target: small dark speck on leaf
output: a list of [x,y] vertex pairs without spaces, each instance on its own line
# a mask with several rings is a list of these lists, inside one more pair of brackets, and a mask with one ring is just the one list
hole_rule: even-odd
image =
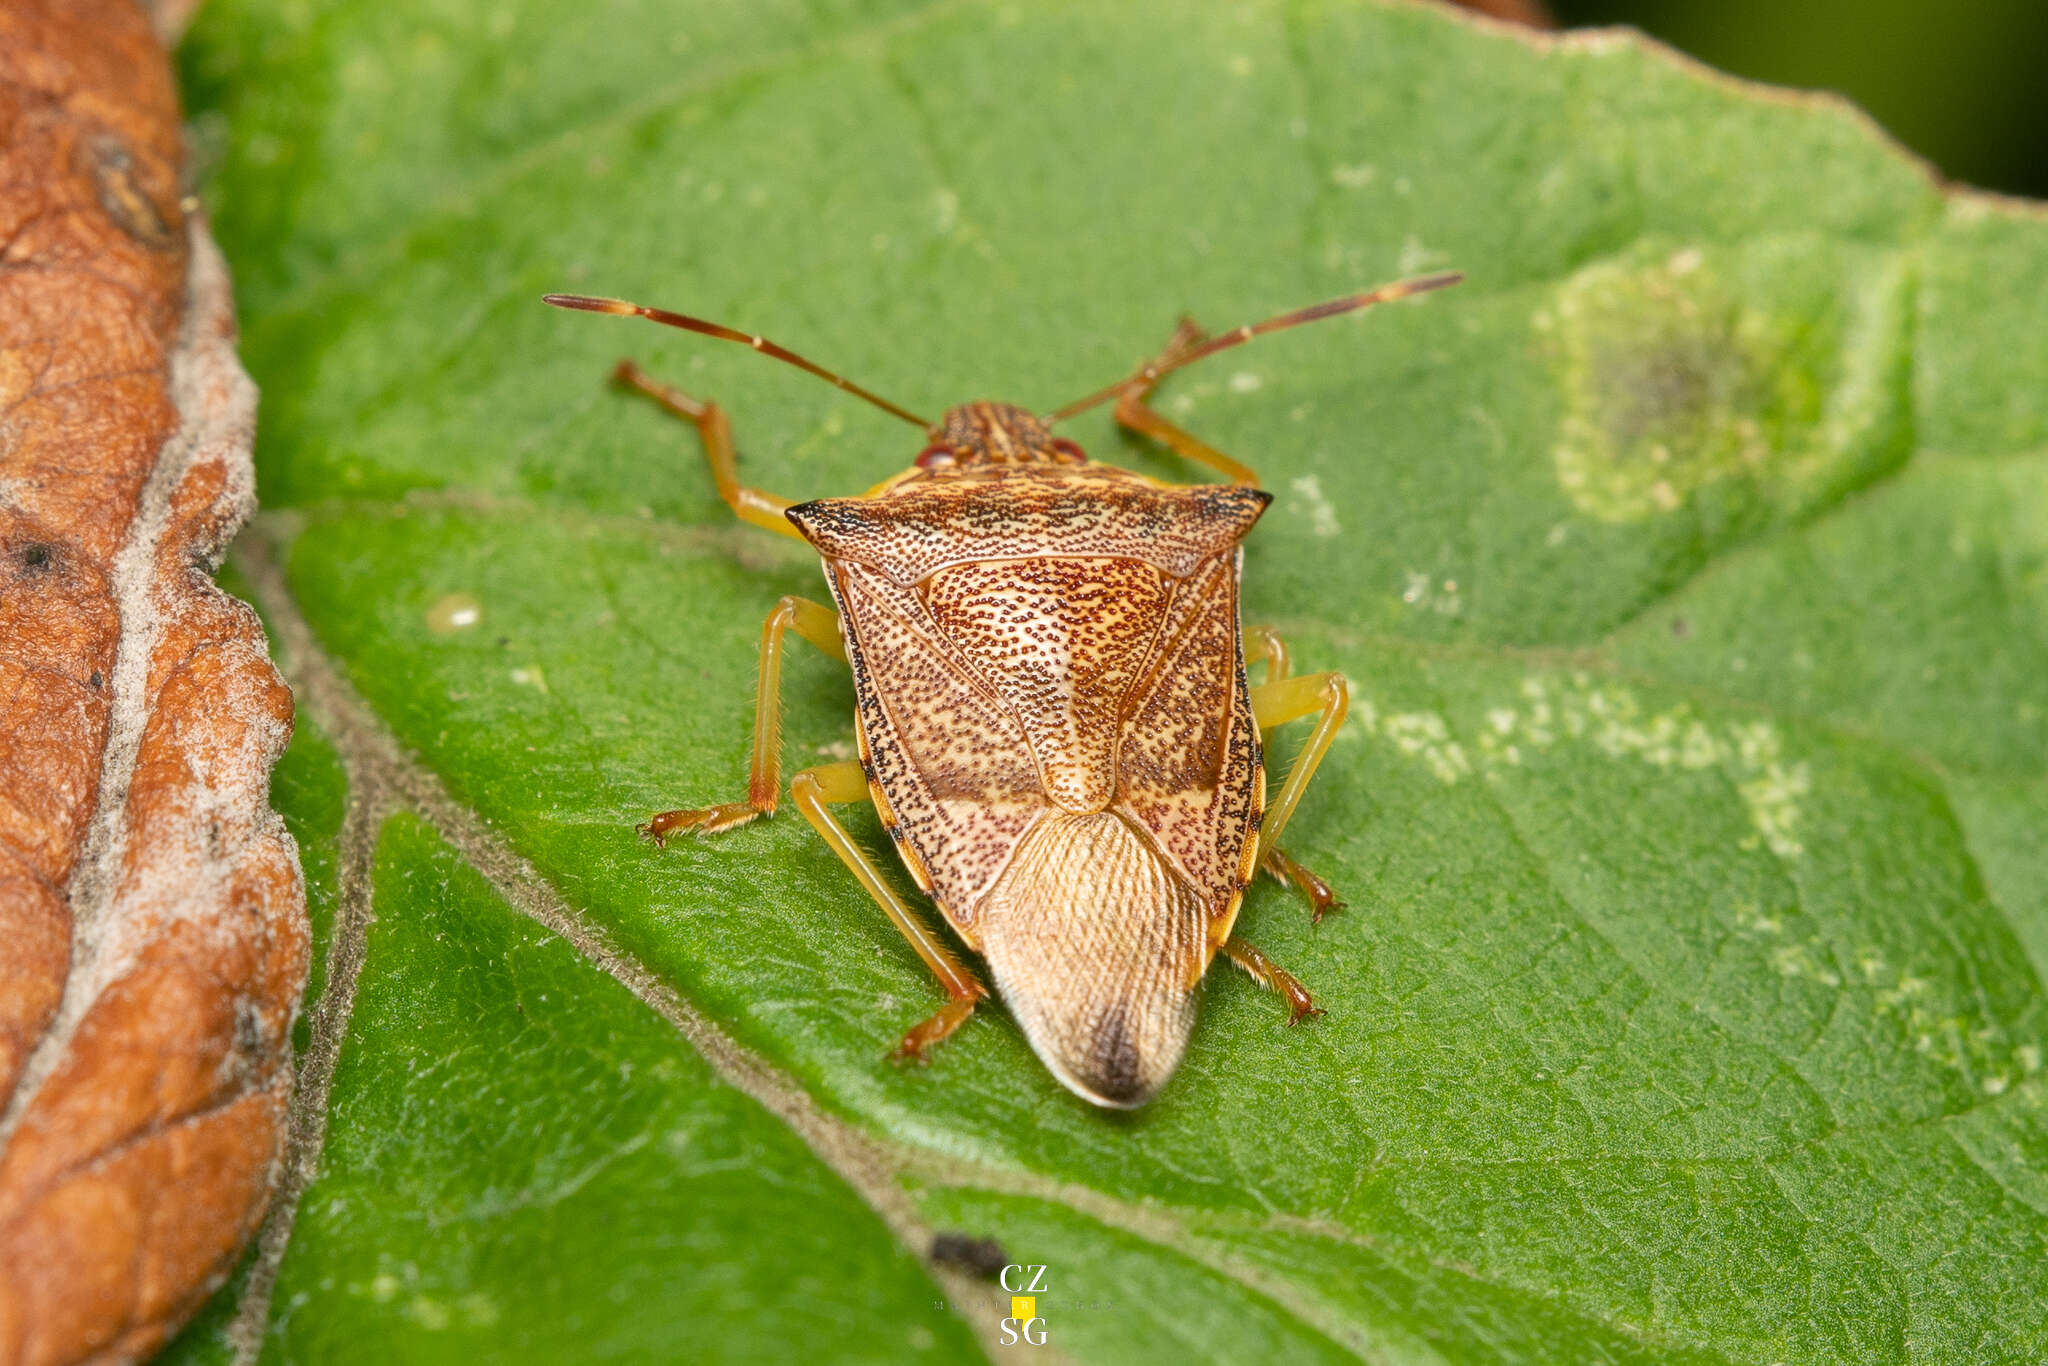
[[951,1267],[983,1279],[995,1279],[1008,1263],[1007,1254],[999,1242],[992,1238],[978,1238],[961,1232],[941,1231],[934,1236],[929,1258],[935,1263]]
[[102,686],[102,677],[99,671],[95,670],[89,675],[88,686],[96,690]]
[[1676,616],[1671,619],[1671,633],[1676,638],[1682,639],[1688,637],[1690,633],[1690,627],[1688,619],[1682,616]]
[[33,570],[47,569],[51,565],[52,555],[49,547],[42,544],[30,544],[21,552],[21,559],[24,566]]

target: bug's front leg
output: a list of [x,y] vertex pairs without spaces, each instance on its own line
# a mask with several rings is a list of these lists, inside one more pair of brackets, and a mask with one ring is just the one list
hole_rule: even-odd
[[736,453],[729,419],[718,404],[695,399],[678,389],[655,380],[629,360],[621,360],[612,372],[614,381],[647,396],[674,415],[697,427],[719,495],[740,519],[791,538],[803,539],[783,514],[791,501],[738,482]]
[[692,832],[707,835],[729,830],[775,810],[779,786],[780,699],[779,684],[783,635],[791,630],[823,652],[845,663],[846,657],[836,612],[818,603],[787,595],[768,616],[762,629],[753,752],[747,800],[704,808],[661,812],[637,829],[660,846],[673,834]]
[[1258,487],[1259,479],[1251,468],[1220,452],[1157,413],[1146,403],[1157,381],[1153,376],[1168,367],[1207,338],[1192,319],[1183,318],[1164,352],[1154,360],[1141,368],[1118,397],[1113,418],[1120,424],[1160,442],[1183,457],[1217,470],[1236,484]]
[[1342,722],[1348,706],[1348,691],[1342,676],[1334,673],[1293,678],[1289,670],[1289,656],[1283,640],[1269,627],[1252,626],[1245,629],[1247,666],[1262,660],[1267,664],[1267,681],[1251,692],[1255,721],[1261,732],[1320,709],[1319,725],[1292,766],[1278,796],[1262,822],[1261,868],[1279,881],[1295,885],[1309,901],[1314,922],[1344,904],[1326,881],[1279,848],[1278,836]]
[[866,779],[858,762],[840,762],[803,770],[791,780],[791,799],[903,935],[947,991],[948,1001],[939,1011],[907,1032],[892,1056],[922,1061],[924,1050],[948,1036],[971,1016],[977,1004],[989,994],[986,987],[967,969],[892,888],[828,809],[828,805],[870,800]]

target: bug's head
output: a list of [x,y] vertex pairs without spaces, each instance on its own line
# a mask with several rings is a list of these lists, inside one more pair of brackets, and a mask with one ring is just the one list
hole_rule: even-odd
[[1054,437],[1043,419],[1023,409],[1009,404],[979,401],[951,407],[929,431],[930,443],[917,459],[918,468],[930,470],[1045,463],[1084,464],[1086,457],[1074,442]]

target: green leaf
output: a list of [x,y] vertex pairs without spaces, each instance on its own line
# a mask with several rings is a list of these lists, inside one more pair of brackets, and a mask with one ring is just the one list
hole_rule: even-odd
[[[999,1350],[1006,1293],[908,1260],[933,1229],[997,1237],[1010,1261],[1048,1268],[1038,1310],[1074,1360],[1361,1356],[1386,1361],[2026,1361],[2048,1350],[2038,1273],[2048,1236],[2048,840],[2048,221],[2035,208],[1943,191],[1843,105],[1733,86],[1625,36],[1539,41],[1406,3],[631,5],[575,15],[543,5],[209,6],[184,54],[193,108],[227,130],[212,201],[241,286],[248,361],[265,391],[260,523],[248,571],[351,783],[391,809],[375,854],[326,864],[375,891],[360,982],[335,1069],[325,1148],[278,1267],[264,1338],[270,1359],[727,1356]],[[1129,371],[1188,312],[1216,330],[1405,273],[1463,269],[1460,289],[1263,339],[1167,381],[1162,411],[1258,469],[1277,500],[1246,550],[1247,616],[1282,628],[1302,669],[1344,669],[1356,703],[1287,839],[1351,904],[1319,927],[1275,884],[1249,894],[1242,930],[1314,989],[1329,1015],[1290,1031],[1275,1000],[1219,968],[1181,1073],[1146,1110],[1106,1115],[1062,1091],[993,1008],[914,1069],[883,1055],[940,997],[908,947],[794,814],[657,851],[632,833],[650,811],[737,797],[748,761],[758,625],[782,593],[821,594],[813,558],[730,519],[685,427],[602,383],[622,353],[732,413],[747,479],[790,497],[856,493],[906,465],[920,440],[871,408],[740,347],[540,306],[549,289],[624,295],[759,330],[922,412],[979,396],[1050,408]],[[788,765],[850,754],[851,688],[839,667],[798,651],[783,674]],[[1168,479],[1201,477],[1093,412],[1069,433],[1097,456]],[[879,859],[888,843],[866,811],[848,820]]]

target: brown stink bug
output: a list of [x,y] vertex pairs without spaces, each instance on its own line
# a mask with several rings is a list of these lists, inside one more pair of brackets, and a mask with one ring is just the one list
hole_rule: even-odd
[[[948,1003],[905,1035],[897,1055],[916,1058],[967,1020],[988,990],[897,893],[829,811],[831,804],[872,800],[908,871],[961,941],[981,956],[1036,1053],[1063,1084],[1097,1105],[1132,1108],[1152,1097],[1177,1067],[1192,1025],[1194,991],[1218,949],[1288,1001],[1290,1023],[1318,1012],[1303,985],[1230,930],[1257,869],[1300,886],[1319,917],[1337,902],[1328,887],[1276,843],[1347,711],[1347,684],[1336,672],[1291,676],[1286,647],[1270,629],[1240,627],[1241,541],[1270,501],[1252,471],[1170,423],[1146,404],[1166,373],[1262,334],[1455,283],[1441,274],[1347,296],[1208,339],[1185,321],[1163,354],[1117,383],[1041,418],[1006,403],[966,402],[933,424],[763,338],[676,313],[605,299],[550,294],[561,307],[646,319],[754,347],[922,427],[928,443],[909,468],[861,496],[793,503],[740,483],[727,415],[620,363],[615,377],[697,426],[720,495],[741,519],[808,542],[819,552],[836,609],[784,597],[763,626],[750,790],[744,801],[658,814],[640,829],[658,843],[680,833],[715,834],[775,811],[779,787],[779,677],[783,634],[793,631],[853,670],[860,760],[810,767],[791,779],[790,798],[888,915],[947,990]],[[1114,400],[1116,421],[1227,477],[1228,483],[1179,487],[1094,461],[1050,428],[1088,407]],[[1314,713],[1318,722],[1268,806],[1260,731]],[[1266,681],[1250,689],[1245,666],[1264,660]]]

